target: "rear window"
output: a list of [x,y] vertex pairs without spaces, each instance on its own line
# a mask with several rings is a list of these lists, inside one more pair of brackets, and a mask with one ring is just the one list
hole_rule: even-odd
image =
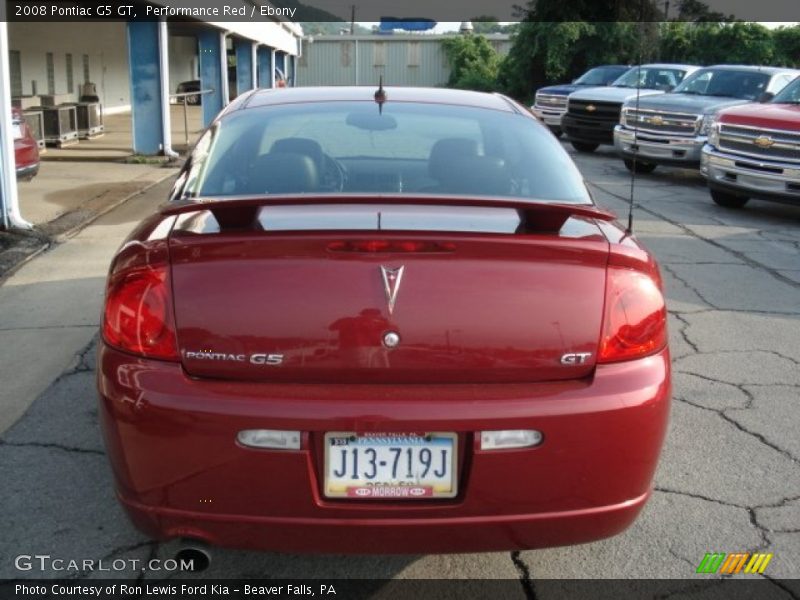
[[787,103],[796,104],[800,103],[800,78],[796,78],[793,82],[788,85],[779,93],[775,97],[773,101],[775,103]]
[[694,94],[710,96],[730,97],[749,100],[755,100],[766,90],[770,80],[770,74],[747,70],[743,71],[738,71],[726,69],[701,69],[690,76],[679,86],[673,91],[680,93]]
[[512,197],[571,203],[591,203],[581,176],[564,149],[546,129],[526,116],[494,110],[456,106],[400,102],[384,104],[381,112],[375,102],[333,102],[325,103],[303,103],[245,109],[226,116],[200,137],[173,198],[314,194],[395,194]]
[[677,69],[658,67],[634,67],[614,82],[614,87],[627,87],[634,88],[638,87],[647,89],[670,90],[681,82],[685,75],[686,71]]
[[628,71],[628,67],[596,67],[587,72],[575,81],[576,84],[585,85],[590,85],[605,86],[612,83],[623,74]]

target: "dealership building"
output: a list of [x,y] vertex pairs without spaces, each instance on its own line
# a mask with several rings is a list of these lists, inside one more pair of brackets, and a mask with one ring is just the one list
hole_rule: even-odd
[[[257,87],[275,87],[277,69],[292,84],[302,46],[302,28],[277,15],[267,3],[260,0],[232,0],[226,3],[230,7],[241,6],[249,15],[254,6],[261,8],[253,20],[227,21],[210,21],[183,14],[155,15],[159,19],[128,21],[77,20],[65,21],[0,21],[0,200],[3,228],[30,228],[29,224],[19,210],[15,171],[14,142],[12,132],[12,105],[24,109],[36,106],[66,106],[82,101],[99,103],[104,114],[129,114],[133,153],[148,155],[172,155],[169,97],[183,81],[198,81],[202,97],[202,123],[206,126],[233,96]],[[167,2],[155,0],[145,5],[133,5],[139,9],[157,10]]]

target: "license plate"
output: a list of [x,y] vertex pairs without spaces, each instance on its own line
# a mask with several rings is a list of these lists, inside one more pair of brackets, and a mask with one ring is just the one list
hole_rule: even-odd
[[457,437],[455,433],[412,433],[394,434],[390,433],[360,434],[349,432],[330,432],[325,435],[325,464],[324,493],[326,497],[362,499],[418,499],[451,498],[457,495],[456,459],[457,455]]

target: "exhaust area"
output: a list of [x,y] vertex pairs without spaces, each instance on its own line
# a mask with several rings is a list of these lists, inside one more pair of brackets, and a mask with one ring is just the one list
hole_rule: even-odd
[[204,543],[192,540],[184,540],[175,555],[175,559],[180,564],[190,564],[191,568],[188,569],[192,572],[201,572],[207,570],[211,563],[211,554],[209,549]]

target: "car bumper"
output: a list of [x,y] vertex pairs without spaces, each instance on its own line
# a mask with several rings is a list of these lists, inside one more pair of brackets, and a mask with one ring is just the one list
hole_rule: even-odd
[[645,159],[650,163],[680,166],[696,167],[700,164],[702,148],[706,141],[706,136],[684,138],[680,137],[655,136],[648,133],[638,133],[638,141],[632,130],[617,125],[614,130],[614,145],[619,154],[625,158],[633,158],[635,154],[640,159]]
[[561,125],[562,129],[569,139],[574,141],[607,145],[613,145],[613,131],[618,120],[610,121],[606,121],[598,119],[584,119],[575,117],[568,113],[565,113],[561,121]]
[[793,204],[800,204],[800,165],[773,161],[767,161],[728,154],[707,145],[702,149],[701,162],[701,172],[711,188],[742,196]]
[[561,120],[567,109],[565,108],[561,110],[553,108],[534,105],[531,109],[532,113],[541,121],[549,127],[559,129],[561,128]]
[[[468,552],[545,547],[586,542],[614,535],[630,525],[648,498],[668,419],[670,392],[669,351],[632,362],[600,366],[588,380],[534,384],[412,386],[277,384],[193,380],[176,364],[137,359],[100,344],[98,381],[101,422],[120,500],[135,525],[154,539],[187,537],[226,547],[296,552],[391,553]],[[323,434],[330,431],[453,431],[459,433],[459,495],[452,500],[329,500],[322,495]],[[254,450],[235,443],[239,430],[256,428],[303,430],[303,447],[298,451]],[[541,430],[545,440],[535,448],[482,452],[475,431],[525,428]]]
[[39,170],[40,165],[38,162],[33,164],[22,166],[16,168],[16,176],[18,180],[29,180],[36,176]]

